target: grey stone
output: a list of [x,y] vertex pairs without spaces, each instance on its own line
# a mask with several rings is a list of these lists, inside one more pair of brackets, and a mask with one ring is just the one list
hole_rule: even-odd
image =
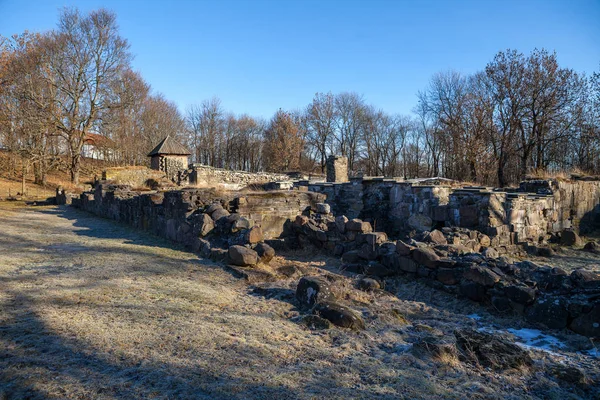
[[380,284],[377,280],[370,278],[365,277],[365,278],[360,279],[357,283],[357,288],[363,291],[368,291],[366,292],[377,290],[381,288]]
[[329,204],[325,203],[317,203],[316,206],[316,212],[322,214],[328,214],[331,212],[331,208]]
[[309,308],[320,302],[332,300],[335,297],[331,289],[331,285],[328,281],[320,277],[312,276],[310,277],[305,277],[301,278],[297,286],[296,293],[296,298],[301,306]]
[[351,231],[363,233],[368,233],[372,232],[372,228],[370,223],[362,221],[363,220],[357,219],[352,219],[346,223],[346,229],[347,231]]
[[570,325],[570,329],[582,335],[590,337],[600,337],[600,303],[596,303],[593,307],[591,311],[576,318],[572,321]]
[[233,222],[231,226],[231,232],[233,233],[246,229],[250,229],[251,225],[251,223],[247,218],[241,217],[239,218],[238,218],[234,221]]
[[460,293],[470,299],[477,302],[483,302],[486,297],[486,290],[484,286],[476,282],[468,281],[461,281],[460,288]]
[[538,299],[532,306],[527,309],[526,316],[527,320],[534,323],[540,323],[551,329],[561,329],[566,327],[568,322],[569,313],[567,309],[567,303],[564,298],[547,296]]
[[337,303],[331,302],[323,302],[316,305],[313,311],[315,314],[330,321],[336,326],[358,330],[365,329],[365,324],[361,316],[353,310]]
[[416,247],[409,245],[404,242],[400,240],[399,239],[396,243],[396,251],[399,255],[404,256],[410,256],[412,252]]
[[565,245],[566,246],[577,246],[581,244],[581,240],[579,236],[576,232],[569,230],[565,230],[561,232],[561,244]]
[[412,252],[412,256],[415,261],[419,264],[423,265],[429,268],[435,268],[437,263],[441,259],[432,249],[428,248],[417,248]]
[[487,267],[478,265],[472,265],[464,274],[464,278],[485,286],[490,287],[494,286],[494,284],[500,280],[500,276]]
[[257,253],[261,262],[265,264],[269,263],[274,257],[275,255],[275,251],[272,247],[267,244],[263,243],[258,243],[255,247],[254,249]]
[[207,214],[203,213],[198,216],[196,222],[198,225],[198,229],[200,237],[201,236],[205,236],[212,232],[215,226],[214,223],[213,219]]
[[426,236],[425,241],[428,242],[437,244],[444,245],[448,243],[447,240],[443,234],[443,233],[438,230],[433,230]]
[[244,246],[235,245],[229,247],[228,254],[232,264],[240,266],[252,266],[258,264],[259,258],[257,252]]
[[511,285],[504,288],[504,292],[509,299],[517,303],[526,305],[532,303],[535,299],[536,293],[535,289],[522,285]]

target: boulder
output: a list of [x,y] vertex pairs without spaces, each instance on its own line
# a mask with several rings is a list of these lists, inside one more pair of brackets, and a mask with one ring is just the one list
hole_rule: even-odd
[[333,300],[335,297],[331,289],[330,283],[326,279],[319,277],[311,276],[301,278],[297,286],[296,293],[296,298],[302,307],[309,308],[320,302]]
[[215,203],[213,204],[212,204],[206,208],[205,213],[209,214],[210,215],[215,211],[219,209],[223,209],[222,205],[219,203]]
[[357,219],[352,219],[345,224],[346,231],[350,231],[364,233],[368,233],[372,232],[372,228],[370,223],[362,221],[363,220]]
[[234,220],[231,225],[231,232],[234,233],[246,229],[250,229],[251,225],[251,223],[247,218],[243,217],[239,217]]
[[600,274],[596,273],[597,272],[587,270],[582,268],[579,268],[572,272],[570,276],[571,280],[578,286],[583,288],[600,289]]
[[323,302],[316,305],[313,311],[315,314],[330,321],[335,325],[341,327],[359,330],[365,328],[365,324],[361,316],[356,312],[349,308],[333,302]]
[[381,287],[380,283],[376,280],[371,278],[366,277],[361,279],[357,282],[357,288],[360,290],[370,292],[368,291],[372,291],[380,289]]
[[485,301],[486,297],[486,287],[476,282],[468,281],[461,281],[460,288],[460,293],[466,297],[472,300],[477,302],[481,302]]
[[565,230],[561,232],[561,244],[567,246],[577,246],[581,244],[581,240],[578,234],[575,232],[571,230]]
[[396,251],[399,255],[404,256],[410,256],[412,252],[416,247],[409,245],[404,242],[400,240],[399,239],[396,243]]
[[265,264],[269,263],[273,258],[275,255],[275,251],[272,247],[267,244],[263,243],[258,243],[255,247],[254,249],[257,253],[261,262]]
[[239,245],[229,246],[228,255],[230,260],[232,264],[240,266],[253,266],[257,264],[259,259],[257,252],[249,248]]
[[524,305],[532,303],[535,299],[536,293],[535,289],[522,285],[511,285],[504,288],[505,295],[512,301]]
[[331,212],[331,208],[329,204],[325,203],[317,203],[316,206],[316,212],[322,214],[328,214]]
[[582,335],[589,337],[600,337],[600,303],[596,303],[593,307],[591,311],[585,314],[581,315],[573,320],[570,325],[570,329]]
[[245,236],[247,243],[254,244],[263,241],[263,234],[262,229],[260,226],[256,225],[251,228],[245,231]]
[[484,286],[490,287],[494,286],[496,282],[500,281],[500,276],[487,267],[479,265],[472,265],[464,274],[464,278],[472,281]]
[[436,229],[432,231],[424,238],[426,242],[434,243],[440,245],[444,245],[448,244],[447,240],[441,231],[440,231]]
[[526,310],[526,318],[529,322],[542,324],[551,329],[562,329],[567,326],[569,314],[567,307],[567,301],[561,297],[552,297],[549,296],[540,298],[530,307]]
[[424,231],[430,231],[433,223],[432,219],[422,214],[412,214],[408,220],[408,224],[410,228],[421,232]]
[[458,329],[454,333],[461,360],[470,362],[477,365],[497,370],[512,369],[517,369],[524,367],[532,366],[533,362],[528,351],[504,338],[488,333],[481,332],[473,329],[465,328],[467,329]]
[[214,223],[213,219],[208,214],[204,213],[199,215],[198,216],[195,222],[198,224],[197,227],[200,236],[205,236],[212,232],[215,226]]
[[229,216],[230,214],[228,211],[221,207],[220,208],[216,208],[212,213],[210,213],[211,218],[215,221],[218,221],[220,218]]
[[587,242],[584,246],[584,250],[589,252],[596,253],[600,252],[600,247],[597,242],[591,241],[592,242]]
[[480,234],[478,238],[479,240],[479,244],[484,247],[489,247],[491,244],[491,240],[489,236],[484,234]]
[[413,251],[412,254],[413,259],[419,264],[423,265],[429,268],[435,268],[440,258],[432,249],[424,247],[426,248],[418,248]]

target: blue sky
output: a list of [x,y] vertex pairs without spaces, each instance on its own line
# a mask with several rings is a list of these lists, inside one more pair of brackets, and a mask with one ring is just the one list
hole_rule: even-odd
[[363,95],[368,102],[390,113],[409,114],[416,102],[416,93],[425,88],[434,73],[451,69],[467,74],[483,69],[498,51],[511,47],[527,54],[535,47],[556,50],[561,65],[589,74],[600,69],[600,0],[540,1],[485,0],[475,1],[341,1],[245,0],[232,1],[44,0],[0,0],[0,35],[54,29],[60,8],[74,5],[84,12],[103,6],[117,13],[122,36],[130,41],[135,67],[154,88],[176,103],[183,113],[189,105],[214,96],[220,97],[226,110],[269,118],[279,107],[288,110],[306,107],[316,92],[354,91]]

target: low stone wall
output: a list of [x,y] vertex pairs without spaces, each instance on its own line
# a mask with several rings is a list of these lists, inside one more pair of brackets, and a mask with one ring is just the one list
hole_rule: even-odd
[[153,180],[157,182],[164,180],[167,176],[162,172],[145,167],[137,166],[135,167],[119,167],[109,168],[103,171],[102,176],[102,180],[108,180],[120,185],[127,185],[136,188],[146,187],[149,180]]
[[195,249],[198,245],[198,238],[194,215],[201,213],[211,205],[220,204],[227,213],[235,213],[247,219],[252,226],[257,225],[262,228],[265,239],[276,238],[283,233],[289,220],[307,209],[324,200],[324,196],[308,192],[295,191],[239,193],[218,191],[211,189],[188,188],[163,192],[155,191],[141,192],[131,190],[130,186],[104,183],[97,184],[94,192],[86,192],[73,200],[73,205],[96,215],[115,220],[189,246]]
[[312,245],[341,258],[343,263],[342,269],[380,279],[393,276],[404,275],[423,280],[435,288],[466,297],[474,301],[490,305],[499,313],[512,312],[523,315],[529,322],[543,325],[552,329],[568,328],[580,334],[591,337],[600,337],[600,273],[587,270],[576,270],[569,274],[560,268],[542,267],[528,261],[512,263],[505,258],[499,257],[488,236],[479,232],[462,228],[444,228],[421,235],[418,240],[390,241],[385,232],[372,232],[372,225],[359,219],[349,219],[344,216],[333,217],[330,213],[308,213],[297,217],[293,225],[294,237],[289,239],[290,244],[302,247]]
[[239,189],[252,184],[261,184],[274,181],[286,181],[290,179],[287,174],[278,174],[261,172],[257,173],[242,171],[236,171],[217,168],[198,164],[192,165],[189,177],[190,181],[190,185],[215,185],[217,184],[224,185],[231,189]]

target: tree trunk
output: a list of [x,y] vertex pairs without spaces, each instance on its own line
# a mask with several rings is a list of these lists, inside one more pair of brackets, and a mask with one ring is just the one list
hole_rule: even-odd
[[75,185],[79,184],[80,162],[80,157],[82,157],[78,154],[76,154],[72,156],[70,169],[71,181]]

